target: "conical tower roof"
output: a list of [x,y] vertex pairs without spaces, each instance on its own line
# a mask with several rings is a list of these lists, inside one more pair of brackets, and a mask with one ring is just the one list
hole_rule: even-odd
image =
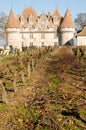
[[75,28],[72,18],[72,17],[69,10],[67,10],[64,17],[62,22],[60,26],[62,28]]
[[14,13],[11,9],[8,19],[6,26],[6,28],[19,28],[20,27],[20,23],[19,22],[15,17]]
[[61,16],[57,8],[54,10],[53,16],[58,16],[59,19]]

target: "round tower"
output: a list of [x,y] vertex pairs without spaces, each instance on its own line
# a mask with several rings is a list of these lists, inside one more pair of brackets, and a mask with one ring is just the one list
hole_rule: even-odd
[[18,20],[19,19],[16,19],[12,10],[11,10],[9,15],[7,23],[5,28],[6,30],[6,42],[7,46],[12,46],[13,48],[17,48],[21,50],[22,50],[21,37],[21,35],[20,30],[21,32],[20,28],[20,24]]
[[63,18],[59,28],[59,45],[67,45],[65,44],[73,45],[74,43],[75,27],[71,16],[71,15],[68,9],[65,14],[64,18]]

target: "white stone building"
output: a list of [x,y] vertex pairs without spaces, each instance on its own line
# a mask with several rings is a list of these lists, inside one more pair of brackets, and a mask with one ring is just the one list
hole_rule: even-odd
[[77,46],[86,46],[86,26],[84,26],[81,32],[77,34]]
[[55,9],[53,13],[47,13],[49,14],[42,13],[39,17],[33,8],[25,8],[22,14],[16,17],[15,16],[13,11],[11,9],[6,26],[6,42],[8,46],[12,46],[14,48],[20,48],[18,49],[22,50],[22,47],[37,46],[37,47],[44,46],[64,45],[74,37],[75,29],[73,21],[71,16],[69,10],[67,10],[65,16],[63,17],[62,18],[58,10],[59,9]]

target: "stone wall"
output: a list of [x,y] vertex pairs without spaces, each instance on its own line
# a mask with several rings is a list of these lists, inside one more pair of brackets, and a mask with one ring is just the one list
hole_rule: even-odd
[[77,46],[85,46],[86,44],[86,36],[78,36],[77,39]]

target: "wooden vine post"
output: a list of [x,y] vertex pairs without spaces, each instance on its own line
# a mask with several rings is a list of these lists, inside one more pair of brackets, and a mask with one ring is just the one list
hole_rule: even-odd
[[18,90],[16,83],[16,71],[14,74],[13,84],[14,92],[17,92]]
[[2,89],[2,99],[3,103],[9,104],[9,102],[7,98],[7,93],[2,82],[3,81],[0,81],[0,85]]

